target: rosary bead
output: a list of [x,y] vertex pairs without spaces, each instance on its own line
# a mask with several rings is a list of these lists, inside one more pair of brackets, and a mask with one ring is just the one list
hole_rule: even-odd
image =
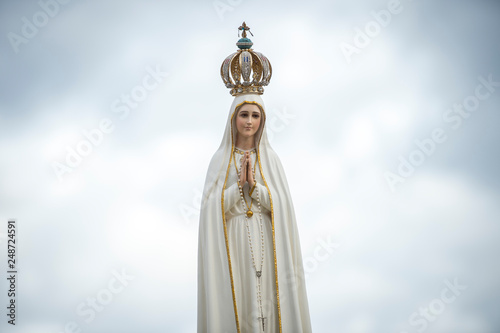
[[[261,281],[260,277],[261,277],[264,259],[264,253],[265,249],[263,229],[264,229],[263,224],[260,203],[258,187],[255,187],[257,199],[257,205],[259,213],[259,217],[260,241],[261,256],[260,257],[260,267],[258,270],[255,261],[255,257],[252,244],[252,239],[251,235],[248,221],[253,215],[251,208],[253,201],[253,197],[251,200],[250,208],[246,202],[243,191],[242,186],[239,181],[241,177],[241,167],[238,171],[235,158],[235,166],[238,176],[237,181],[239,189],[243,211],[246,211],[245,217],[245,221],[252,263],[256,272],[257,282],[257,297],[260,309],[262,321],[264,318],[262,308]],[[252,171],[252,175],[255,180],[255,165]],[[255,163],[256,165],[257,161],[256,159]]]

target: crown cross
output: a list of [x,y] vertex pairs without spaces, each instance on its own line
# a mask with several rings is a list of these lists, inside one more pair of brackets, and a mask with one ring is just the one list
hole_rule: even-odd
[[[243,31],[242,33],[242,37],[245,38],[247,37],[246,31],[248,31],[253,37],[253,35],[250,30],[250,27],[247,26],[245,22],[243,22],[241,26],[237,29]],[[238,37],[240,36],[240,32],[238,30]]]

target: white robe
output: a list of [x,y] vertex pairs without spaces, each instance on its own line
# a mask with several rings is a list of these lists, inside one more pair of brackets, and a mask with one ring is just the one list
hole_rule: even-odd
[[[230,252],[232,264],[236,298],[242,332],[255,333],[262,332],[262,323],[259,319],[261,315],[257,294],[257,283],[256,270],[252,261],[248,233],[250,231],[255,263],[259,271],[261,266],[261,240],[259,211],[257,203],[257,193],[261,207],[261,213],[263,225],[264,251],[261,280],[261,297],[265,332],[277,332],[279,327],[277,311],[272,235],[270,199],[259,173],[256,173],[256,184],[251,196],[249,196],[249,184],[247,183],[242,187],[246,202],[243,206],[239,190],[236,171],[233,160],[228,177],[228,184],[224,194]],[[246,223],[246,204],[252,205],[253,216],[248,219],[248,230]],[[236,166],[241,169],[241,159],[244,155],[235,151]],[[256,154],[251,154],[252,168],[256,162]]]
[[[245,103],[257,104],[262,111],[261,124],[255,136],[256,154],[252,154],[252,162],[257,161],[255,176],[257,184],[252,197],[258,191],[261,202],[262,215],[264,228],[265,250],[264,266],[262,270],[262,297],[265,321],[265,333],[311,333],[311,328],[300,244],[294,209],[284,170],[279,158],[270,145],[266,133],[266,115],[263,101],[259,95],[248,94],[235,97],[229,112],[223,137],[221,144],[211,159],[204,186],[200,215],[198,257],[198,333],[236,333],[259,332],[258,309],[255,290],[256,276],[249,252],[248,237],[239,195],[235,186],[236,178],[233,156],[235,150],[236,132],[234,123],[236,111]],[[254,213],[249,222],[253,242],[257,245],[260,238],[258,210],[252,209]],[[254,245],[256,264],[260,265],[260,253],[258,247]]]

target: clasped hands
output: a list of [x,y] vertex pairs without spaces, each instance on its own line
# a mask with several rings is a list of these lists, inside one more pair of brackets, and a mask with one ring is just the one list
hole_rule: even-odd
[[255,184],[253,173],[251,157],[249,152],[245,152],[245,153],[241,160],[241,166],[240,179],[239,181],[242,187],[247,181],[252,188]]

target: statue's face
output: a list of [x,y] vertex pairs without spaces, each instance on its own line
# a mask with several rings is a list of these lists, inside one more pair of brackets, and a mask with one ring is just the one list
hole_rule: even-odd
[[236,126],[238,133],[238,135],[246,137],[253,137],[259,128],[261,120],[261,114],[260,109],[257,105],[253,104],[245,104],[241,106],[236,117]]

